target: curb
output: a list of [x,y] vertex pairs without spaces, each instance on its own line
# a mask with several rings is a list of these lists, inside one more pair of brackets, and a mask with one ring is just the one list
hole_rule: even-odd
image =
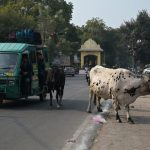
[[104,101],[101,103],[103,112],[94,114],[90,114],[85,120],[74,134],[72,138],[73,139],[68,140],[66,144],[65,145],[62,150],[88,150],[90,149],[97,134],[97,131],[101,128],[103,124],[101,123],[98,124],[98,123],[93,122],[92,118],[97,115],[99,115],[103,118],[105,119],[108,116],[109,110],[112,106],[112,104],[111,100],[106,100],[108,101]]

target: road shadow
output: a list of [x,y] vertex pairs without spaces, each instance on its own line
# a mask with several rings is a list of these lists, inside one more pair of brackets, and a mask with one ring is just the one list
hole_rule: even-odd
[[131,111],[136,112],[148,112],[149,114],[150,110],[148,109],[144,109],[138,108],[140,109],[137,108],[133,108],[135,109],[131,109]]
[[48,103],[48,100],[46,100],[42,102],[40,100],[31,98],[27,100],[22,99],[18,100],[14,100],[10,101],[11,100],[5,100],[3,104],[0,104],[0,109],[9,109],[16,110],[14,109],[18,110],[23,109],[28,109],[35,108],[40,105],[41,106],[41,110],[45,104]]
[[147,96],[141,96],[139,97],[145,99],[150,98],[150,95],[145,95]]
[[135,124],[150,124],[150,116],[133,116],[133,118],[135,122]]
[[72,100],[68,99],[64,99],[63,103],[63,107],[60,109],[69,110],[84,111],[85,112],[87,108],[88,102],[89,101],[83,100],[79,99],[81,100],[73,99],[75,100],[70,99]]
[[0,109],[13,110],[27,110],[25,111],[32,110],[44,110],[42,111],[47,110],[45,111],[50,110],[69,110],[84,111],[85,113],[88,103],[88,101],[79,99],[81,100],[73,99],[75,100],[69,99],[63,99],[63,106],[58,109],[56,106],[56,102],[55,98],[53,101],[53,105],[51,108],[49,105],[49,101],[47,98],[46,100],[42,102],[39,100],[35,98],[36,99],[31,98],[27,100],[22,99],[20,100],[10,101],[6,101],[2,104],[0,105]]
[[[132,113],[131,117],[135,123],[136,124],[150,124],[150,116],[146,115],[142,115],[140,116],[133,114]],[[122,121],[122,123],[127,123],[126,116],[126,114],[121,112],[120,114],[119,112],[119,115]],[[109,116],[108,115],[108,119],[113,119],[111,120],[116,121],[116,117],[114,113],[115,112],[111,112]],[[146,110],[139,110],[143,113],[144,111],[144,113],[148,111]],[[136,113],[135,111],[134,113]]]

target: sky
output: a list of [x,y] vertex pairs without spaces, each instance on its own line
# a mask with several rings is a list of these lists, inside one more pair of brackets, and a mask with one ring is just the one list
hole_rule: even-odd
[[138,13],[138,12],[144,9],[145,10],[150,14],[150,0],[66,0],[66,2],[72,2],[74,6],[71,23],[72,23],[79,26],[85,25],[87,20],[97,17],[101,19],[105,22],[106,26],[114,28],[119,28],[122,23],[124,23],[124,21],[128,21],[132,19],[133,17],[135,20]]

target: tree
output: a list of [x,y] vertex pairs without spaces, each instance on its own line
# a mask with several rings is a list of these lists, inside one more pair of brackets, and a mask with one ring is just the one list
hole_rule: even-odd
[[0,40],[3,41],[7,41],[8,39],[9,32],[10,33],[15,32],[21,29],[26,28],[35,28],[36,24],[33,17],[28,15],[24,16],[23,16],[18,13],[17,14],[15,9],[14,9],[16,5],[14,4],[8,4],[8,5],[1,7],[0,12]]
[[87,21],[85,27],[84,25],[81,29],[83,33],[82,39],[82,43],[83,42],[89,39],[90,38],[91,38],[97,42],[98,43],[102,42],[103,36],[107,27],[106,26],[102,19],[97,18],[93,18],[93,19]]
[[144,11],[139,12],[136,19],[131,19],[130,21],[126,21],[120,28],[120,32],[121,31],[125,41],[126,41],[126,47],[128,48],[131,55],[133,59],[133,61],[135,68],[138,64],[145,64],[149,63],[150,51],[150,36],[149,38],[150,32],[150,17],[146,10],[142,10]]
[[[50,0],[52,1],[46,0],[16,0],[8,0],[4,2],[3,1],[2,6],[0,12],[0,25],[1,29],[0,30],[2,34],[0,35],[0,39],[4,41],[6,41],[8,34],[15,31],[25,28],[31,28],[40,32],[42,36],[43,42],[43,44],[48,44],[49,46],[51,42],[52,46],[54,42],[51,38],[50,34],[54,32],[59,33],[64,33],[65,35],[66,29],[71,28],[70,21],[72,17],[72,11],[73,7],[72,3],[66,3],[66,1],[62,0]],[[58,35],[59,39],[56,43],[55,41],[56,46],[53,46],[53,47],[57,48],[55,50],[57,54],[58,50],[58,45],[60,45],[60,41],[64,41],[62,42],[65,46],[66,45],[62,51],[68,51],[64,49],[67,47],[69,52],[69,46],[73,44],[69,43],[70,42],[64,39],[66,35],[62,36]]]
[[[70,28],[70,21],[72,17],[72,11],[73,7],[72,3],[68,3],[67,5],[66,1],[62,0],[50,0],[52,1],[47,0],[41,1],[40,0],[38,1],[39,7],[39,11],[38,28],[41,33],[45,44],[46,44],[50,46],[50,55],[59,55],[60,50],[63,54],[67,54],[69,55],[72,50],[70,46],[72,44],[67,40],[65,39],[67,30]],[[51,46],[49,45],[53,45],[53,46]],[[55,44],[55,47],[54,45]]]
[[[105,57],[105,62],[108,67],[112,67],[112,66],[116,65],[124,67],[127,66],[129,61],[127,57],[128,57],[126,50],[124,47],[124,45],[122,43],[122,39],[121,34],[118,29],[116,29],[110,28],[105,25],[104,21],[98,18],[94,18],[92,19],[87,21],[86,25],[84,26],[79,30],[78,29],[78,34],[79,34],[82,40],[82,43],[86,40],[90,38],[91,38],[97,42],[101,47],[104,51]],[[124,60],[126,61],[121,61]],[[125,59],[122,59],[123,58]]]
[[[78,53],[78,50],[80,46],[81,41],[77,33],[77,30],[75,26],[71,24],[67,24],[69,25],[62,31],[64,32],[52,32],[51,37],[49,40],[48,45],[49,43],[50,48],[54,50],[52,50],[50,51],[50,55],[59,55],[60,51],[63,54],[73,57],[73,55]],[[51,46],[50,45],[53,45],[53,47]]]
[[52,1],[46,0],[35,0],[36,3],[37,1],[39,8],[38,24],[38,28],[41,32],[43,36],[44,39],[48,39],[49,36],[51,32],[64,32],[64,30],[69,23],[72,17],[72,11],[73,5],[71,3],[67,4],[66,1],[62,0],[50,0]]
[[65,23],[69,23],[72,17],[72,10],[73,6],[72,3],[68,3],[67,5],[67,2],[63,0],[50,0],[52,1],[46,0],[42,1],[42,0],[40,1],[41,5],[43,2],[44,6],[47,6],[48,8],[48,14],[51,16],[55,16],[55,18],[62,17],[61,19],[64,19]]

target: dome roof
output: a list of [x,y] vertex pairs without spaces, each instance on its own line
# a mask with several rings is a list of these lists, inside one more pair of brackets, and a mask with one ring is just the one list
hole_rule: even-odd
[[79,51],[101,51],[102,53],[103,49],[101,49],[100,45],[95,42],[94,40],[90,39],[89,39],[86,41],[85,42],[82,46],[81,44],[81,49],[80,47]]

